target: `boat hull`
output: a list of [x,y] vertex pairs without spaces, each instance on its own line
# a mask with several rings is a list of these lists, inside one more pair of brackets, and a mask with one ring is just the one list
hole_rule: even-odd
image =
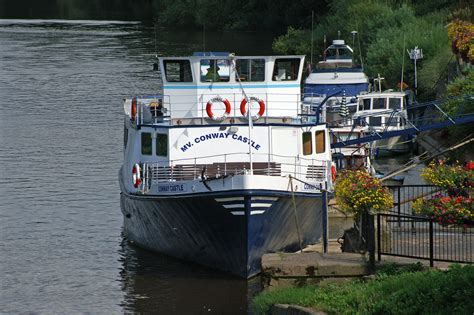
[[133,195],[122,192],[121,197],[121,207],[124,217],[124,226],[127,239],[141,247],[231,273],[240,277],[249,278],[261,272],[261,256],[266,253],[280,251],[295,251],[299,249],[299,235],[303,246],[316,242],[321,238],[322,224],[322,200],[320,194],[295,194],[296,208],[296,220],[292,197],[288,192],[243,190],[223,193],[211,193],[181,196],[153,196]]
[[398,136],[394,137],[384,139],[375,141],[376,151],[376,155],[382,157],[390,156],[400,154],[404,154],[410,152],[412,146],[412,142],[410,138],[405,136]]

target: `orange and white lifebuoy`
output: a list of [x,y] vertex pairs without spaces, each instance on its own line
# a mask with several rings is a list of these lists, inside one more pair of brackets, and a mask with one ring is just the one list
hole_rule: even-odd
[[[264,101],[256,97],[251,97],[249,98],[250,102],[253,101],[257,102],[259,105],[259,110],[257,114],[252,116],[252,120],[258,120],[264,114],[265,110],[265,105]],[[241,102],[240,106],[240,110],[241,114],[245,117],[247,117],[247,109],[246,111],[247,100],[245,97]]]
[[141,173],[141,169],[138,163],[135,163],[132,170],[133,185],[136,189],[137,188],[142,184]]
[[337,172],[336,167],[333,163],[331,166],[331,177],[333,184],[336,180]]
[[[218,96],[211,99],[207,102],[206,108],[206,112],[209,118],[216,121],[221,121],[226,119],[227,118],[231,111],[231,106],[229,101]],[[218,102],[223,103],[225,106],[225,111],[223,115],[221,116],[216,116],[212,111],[212,106]]]

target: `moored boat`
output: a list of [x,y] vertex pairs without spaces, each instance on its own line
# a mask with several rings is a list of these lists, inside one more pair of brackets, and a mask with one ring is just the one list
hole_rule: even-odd
[[242,57],[231,54],[197,54],[189,57],[164,57],[159,59],[159,68],[162,79],[162,94],[129,98],[124,101],[124,161],[119,173],[121,200],[126,238],[140,246],[247,278],[260,272],[260,259],[264,253],[288,250],[294,251],[321,238],[323,202],[323,191],[332,190],[330,140],[325,123],[309,123],[302,115],[300,84],[305,56],[258,56]]
[[353,49],[342,40],[338,39],[333,41],[331,45],[326,48],[323,54],[323,60],[319,61],[305,80],[304,89],[304,103],[308,106],[314,107],[320,105],[326,98],[324,113],[328,122],[345,118],[339,116],[342,103],[347,107],[349,115],[353,114],[356,110],[357,101],[356,100],[357,95],[369,89],[369,80],[362,67],[355,61]]
[[[352,117],[354,124],[365,129],[366,133],[373,134],[401,130],[405,129],[407,124],[409,124],[407,109],[411,101],[409,91],[396,91],[390,90],[382,91],[380,90],[372,92],[358,95],[358,103],[356,112]],[[409,152],[412,145],[412,136],[401,135],[379,140],[374,142],[375,155],[384,156]]]

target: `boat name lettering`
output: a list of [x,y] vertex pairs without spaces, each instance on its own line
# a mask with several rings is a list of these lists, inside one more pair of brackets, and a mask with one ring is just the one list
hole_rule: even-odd
[[304,183],[304,190],[317,190],[320,189],[316,186],[308,183]]
[[162,185],[158,186],[158,192],[183,192],[187,190],[186,188],[188,188],[183,184],[175,184],[173,185]]
[[217,139],[223,138],[221,139],[232,139],[247,144],[251,143],[250,144],[255,150],[259,150],[261,147],[261,145],[252,140],[247,137],[239,135],[235,133],[230,133],[219,132],[215,133],[210,133],[196,137],[195,137],[193,142],[190,142],[192,141],[186,143],[180,148],[182,152],[186,152],[189,149],[195,144],[199,144],[208,140]]

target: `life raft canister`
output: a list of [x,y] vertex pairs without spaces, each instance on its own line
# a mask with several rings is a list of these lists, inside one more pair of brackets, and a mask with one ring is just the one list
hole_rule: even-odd
[[[257,102],[259,105],[259,110],[257,114],[258,115],[252,116],[252,120],[257,120],[264,114],[265,110],[265,105],[264,101],[256,97],[250,97],[250,102],[253,101]],[[240,107],[240,111],[243,116],[247,118],[247,109],[246,111],[247,100],[245,97],[241,102]]]
[[142,184],[141,173],[141,169],[138,163],[135,163],[132,170],[133,185],[136,189],[137,188]]
[[[216,121],[221,121],[227,118],[231,111],[231,106],[229,101],[218,96],[211,99],[207,102],[206,108],[206,112],[209,118]],[[212,106],[219,101],[225,105],[225,111],[223,115],[221,116],[216,116],[212,111]]]
[[336,178],[337,172],[336,167],[333,163],[331,166],[331,177],[333,184],[336,180]]

